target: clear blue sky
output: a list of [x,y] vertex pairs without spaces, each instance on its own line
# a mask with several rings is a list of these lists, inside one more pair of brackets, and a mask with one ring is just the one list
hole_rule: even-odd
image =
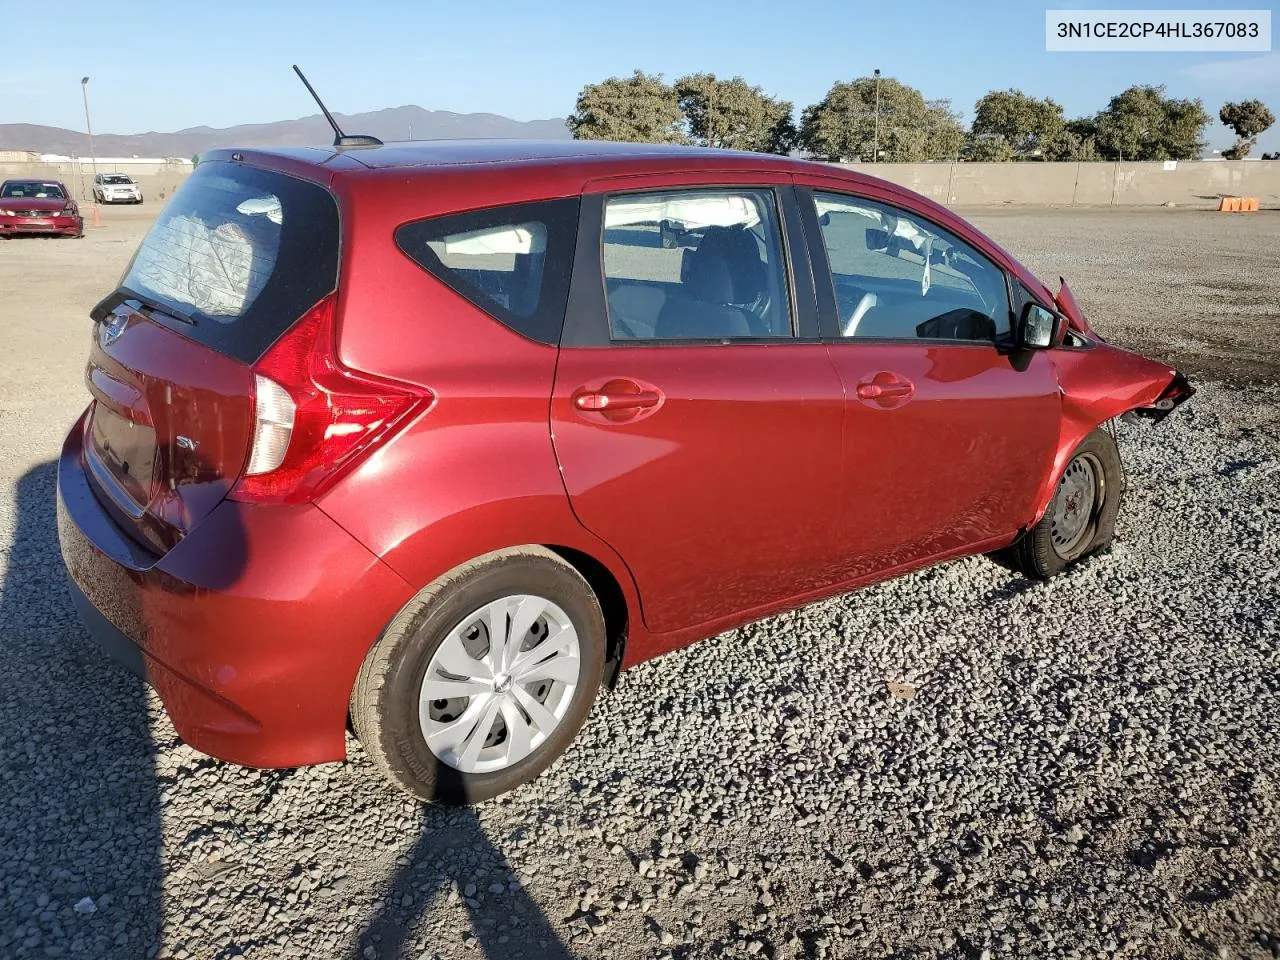
[[[1173,96],[1201,98],[1215,121],[1210,130],[1211,145],[1224,147],[1232,137],[1215,119],[1223,100],[1259,96],[1280,114],[1280,54],[1047,53],[1044,49],[1044,4],[1004,0],[988,3],[919,1],[869,3],[850,0],[636,0],[546,0],[516,4],[492,0],[342,2],[278,0],[195,2],[63,2],[44,7],[19,3],[20,21],[52,22],[72,28],[70,37],[10,26],[0,72],[0,122],[27,122],[82,129],[79,78],[88,74],[95,132],[128,133],[288,119],[316,112],[288,66],[298,61],[333,109],[349,113],[407,104],[459,112],[493,112],[523,120],[566,115],[583,84],[638,68],[673,78],[694,70],[741,76],[800,107],[820,99],[832,82],[869,74],[874,67],[920,89],[928,98],[947,97],[969,118],[974,101],[988,90],[1014,87],[1059,101],[1070,116],[1096,112],[1114,94],[1134,83],[1164,83]],[[1198,8],[1264,7],[1255,1],[1221,4],[1198,0]],[[1280,149],[1280,130],[1266,133],[1259,149]],[[1113,2],[1111,7],[1160,7],[1152,4]],[[1066,0],[1054,8],[1099,6]]]

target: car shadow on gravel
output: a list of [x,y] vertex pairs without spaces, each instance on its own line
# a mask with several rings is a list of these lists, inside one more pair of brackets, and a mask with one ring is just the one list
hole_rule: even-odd
[[442,900],[455,898],[467,911],[470,927],[463,935],[464,945],[488,960],[573,960],[574,955],[559,937],[541,908],[517,881],[505,857],[487,837],[474,809],[424,806],[419,837],[391,877],[379,911],[362,932],[351,960],[391,960],[402,957],[435,956],[435,946],[428,942],[416,951],[404,948],[425,915]]
[[0,957],[154,957],[162,925],[162,856],[159,793],[144,681],[111,664],[81,626],[69,596],[57,542],[55,508],[55,464],[46,461],[17,479],[8,523],[13,535],[0,592],[0,656],[4,676],[0,702]]

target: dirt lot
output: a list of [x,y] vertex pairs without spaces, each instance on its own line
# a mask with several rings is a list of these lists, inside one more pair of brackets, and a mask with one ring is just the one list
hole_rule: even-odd
[[1280,346],[1273,337],[1280,308],[1280,210],[1238,216],[1208,211],[1164,209],[1022,211],[1006,209],[960,211],[1017,256],[1056,291],[1058,277],[1065,276],[1094,325],[1111,341],[1165,358],[1194,377],[1235,383],[1280,381]]
[[[553,957],[1280,957],[1280,393],[1278,212],[1242,217],[1183,211],[968,211],[968,215],[1047,278],[1065,274],[1104,336],[1182,365],[1203,389],[1165,424],[1121,429],[1130,483],[1114,549],[1047,585],[1034,585],[976,557],[765,621],[639,667],[598,703],[577,745],[540,781],[471,812],[421,808],[383,786],[354,741],[349,762],[295,771],[253,771],[211,761],[180,744],[150,691],[103,661],[69,609],[54,533],[51,459],[87,395],[82,381],[92,303],[111,289],[156,207],[108,209],[83,241],[26,239],[0,243],[0,286],[7,309],[0,425],[0,957],[230,958]],[[913,685],[914,699],[890,695],[886,680]]]

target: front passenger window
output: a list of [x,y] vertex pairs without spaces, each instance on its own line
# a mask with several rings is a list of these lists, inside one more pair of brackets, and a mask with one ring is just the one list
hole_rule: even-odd
[[604,214],[603,258],[611,337],[615,340],[741,339],[787,337],[792,335],[791,311],[777,213],[771,190],[719,189],[619,195],[607,199]]
[[817,193],[815,199],[836,295],[841,336],[852,338],[994,341],[1010,334],[1010,308],[1004,272],[970,245],[927,220],[894,207],[851,196]]

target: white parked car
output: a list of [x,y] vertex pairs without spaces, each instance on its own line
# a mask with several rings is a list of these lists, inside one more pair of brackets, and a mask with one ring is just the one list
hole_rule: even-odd
[[97,174],[94,179],[94,192],[95,200],[100,203],[143,203],[143,196],[139,186],[130,176],[116,173],[114,174]]

